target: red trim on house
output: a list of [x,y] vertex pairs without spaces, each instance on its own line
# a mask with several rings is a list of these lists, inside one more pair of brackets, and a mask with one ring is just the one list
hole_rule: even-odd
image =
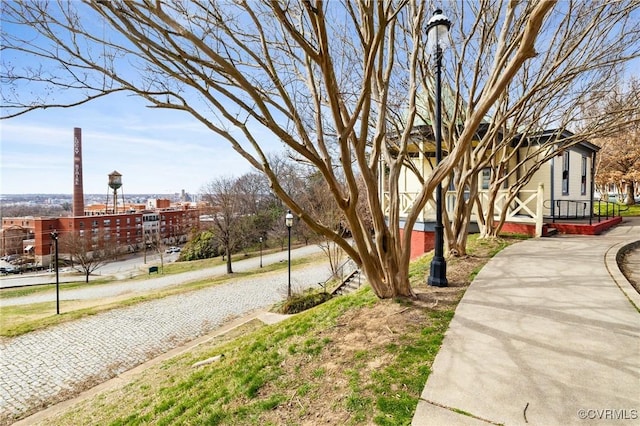
[[[411,237],[411,247],[410,258],[414,259],[434,249],[435,245],[435,236],[434,232],[430,232],[420,231],[413,230]],[[404,232],[401,228],[400,232],[401,238]]]
[[549,224],[550,227],[557,229],[559,233],[564,234],[591,235],[598,235],[616,225],[622,222],[622,217],[616,217],[610,219],[595,223],[591,225],[587,224],[555,223]]
[[[543,236],[550,236],[550,230],[555,229],[558,233],[565,234],[590,235],[598,235],[605,231],[622,222],[622,217],[617,217],[595,223],[591,225],[587,224],[567,223],[547,223],[543,224]],[[413,259],[420,256],[429,251],[433,250],[435,245],[435,236],[434,232],[419,231],[413,230],[411,237],[411,249],[410,258]],[[535,236],[535,224],[526,224],[522,223],[506,222],[501,229],[501,233],[514,233]],[[404,230],[400,229],[401,237]]]
[[[501,229],[501,233],[523,234],[531,237],[535,237],[535,224],[531,224],[510,222],[505,222]],[[546,224],[544,224],[542,234],[544,236],[548,235],[548,228]]]
[[[609,219],[594,223],[590,225],[587,223],[568,223],[564,222],[547,223],[543,224],[543,231],[542,236],[549,236],[549,230],[554,229],[561,234],[586,235],[598,235],[616,225],[622,222],[622,216]],[[501,233],[517,233],[531,236],[535,236],[535,224],[527,224],[506,222],[501,229]]]

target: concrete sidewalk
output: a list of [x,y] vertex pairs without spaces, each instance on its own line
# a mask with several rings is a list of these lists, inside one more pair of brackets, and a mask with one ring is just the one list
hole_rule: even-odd
[[440,350],[435,360],[412,423],[416,425],[572,425],[596,424],[639,425],[640,418],[640,297],[620,272],[615,261],[616,254],[624,245],[640,239],[640,219],[624,220],[621,225],[600,236],[565,236],[528,240],[505,249],[484,267],[460,302]]

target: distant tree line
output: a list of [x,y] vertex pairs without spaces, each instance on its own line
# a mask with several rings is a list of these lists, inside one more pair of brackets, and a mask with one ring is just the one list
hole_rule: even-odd
[[71,212],[71,203],[64,203],[61,205],[33,205],[29,204],[21,205],[3,205],[0,211],[0,219],[7,217],[24,217],[28,216],[39,217],[43,216],[46,217],[55,217],[68,216]]

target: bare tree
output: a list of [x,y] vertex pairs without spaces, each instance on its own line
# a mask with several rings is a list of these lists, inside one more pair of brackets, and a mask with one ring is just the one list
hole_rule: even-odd
[[117,249],[107,234],[102,233],[83,235],[79,232],[70,232],[62,235],[59,242],[60,250],[68,260],[72,262],[74,268],[82,272],[85,276],[85,282],[89,283],[89,276],[95,271],[106,264],[112,259]]
[[233,273],[231,255],[240,245],[242,240],[244,219],[247,217],[243,208],[244,204],[242,195],[238,190],[237,183],[237,179],[228,177],[222,177],[213,180],[202,189],[203,200],[208,204],[207,211],[213,225],[213,234],[222,249],[226,258],[227,274]]
[[622,92],[612,91],[605,97],[603,110],[603,114],[611,114],[620,111],[624,111],[625,119],[616,127],[608,132],[610,136],[601,138],[596,141],[601,147],[597,169],[596,182],[604,195],[606,186],[613,184],[620,190],[624,190],[624,202],[628,205],[636,204],[635,198],[640,183],[640,80],[634,78]]
[[243,247],[254,245],[262,238],[263,244],[267,244],[277,221],[284,215],[284,206],[270,190],[268,181],[264,175],[257,173],[248,173],[239,177],[235,183],[235,189],[240,200],[241,208],[245,215],[244,228],[242,234]]
[[[596,180],[601,188],[607,188],[609,184],[613,184],[621,195],[620,200],[627,205],[632,205],[636,204],[635,199],[638,185],[640,185],[640,140],[636,129],[635,133],[624,133],[620,134],[616,137],[612,137],[597,141],[604,146],[600,154],[599,172]],[[606,191],[600,191],[605,195]]]
[[[325,182],[319,174],[313,174],[307,177],[306,190],[304,194],[304,199],[299,200],[302,207],[327,228],[331,228],[337,234],[343,237],[349,233],[343,213],[333,201],[330,191]],[[342,248],[328,238],[323,237],[318,245],[327,257],[332,273],[336,273],[343,257],[343,252]]]
[[[114,92],[129,92],[144,98],[154,107],[186,111],[229,142],[238,153],[268,177],[272,190],[307,226],[338,244],[363,270],[377,297],[414,296],[408,278],[410,233],[400,233],[398,178],[407,156],[416,114],[416,97],[425,77],[421,75],[427,13],[423,2],[397,1],[355,1],[227,2],[137,2],[113,1],[61,2],[2,2],[3,92],[4,117],[16,116],[37,108],[76,106]],[[459,19],[470,33],[489,32],[495,34],[494,48],[477,53],[491,65],[486,79],[478,80],[455,145],[443,162],[423,181],[423,186],[407,216],[403,218],[407,229],[411,229],[436,187],[465,155],[480,122],[525,62],[536,55],[536,40],[555,1],[511,2],[484,2],[476,15]],[[348,223],[354,245],[303,209],[276,175],[262,145],[264,131],[283,142],[297,159],[303,160],[319,172]],[[390,168],[385,180],[390,192],[390,212],[386,218],[381,205],[379,165],[383,157]],[[404,128],[391,144],[388,138],[390,120],[405,110]],[[11,65],[12,56],[38,58],[41,68],[21,68]],[[373,217],[374,237],[357,213],[362,198]],[[43,90],[21,90],[24,81]],[[358,185],[358,175],[365,182],[363,193]],[[549,35],[558,28],[548,27]]]
[[[543,29],[545,38],[536,45],[537,55],[525,63],[497,97],[489,113],[475,130],[476,144],[470,145],[454,166],[451,178],[456,193],[455,214],[444,221],[450,252],[464,255],[471,214],[475,211],[482,237],[496,236],[505,221],[507,209],[503,209],[495,221],[498,196],[505,196],[501,203],[508,206],[542,166],[561,151],[582,141],[612,132],[629,118],[629,111],[637,111],[640,106],[638,99],[605,111],[598,107],[606,88],[614,88],[618,85],[625,65],[640,55],[638,1],[624,2],[563,2],[558,8],[561,13],[551,14]],[[485,88],[477,83],[491,78],[492,68],[483,55],[471,53],[473,64],[464,60],[469,53],[497,49],[496,59],[501,57],[500,50],[516,48],[503,44],[494,32],[488,31],[485,24],[476,32],[467,32],[465,37],[456,44],[462,47],[454,51],[458,65],[449,81],[453,84],[445,120],[447,124],[448,150],[455,149],[467,117]],[[478,178],[484,169],[489,172],[487,199],[480,199]],[[529,137],[550,130],[556,135],[529,145]],[[506,16],[517,29],[528,24],[519,16]],[[463,14],[466,8],[475,8],[472,4],[461,3],[459,14]],[[473,13],[477,16],[480,11],[496,13],[479,7]],[[463,27],[457,34],[465,34]],[[574,136],[567,137],[568,129]]]

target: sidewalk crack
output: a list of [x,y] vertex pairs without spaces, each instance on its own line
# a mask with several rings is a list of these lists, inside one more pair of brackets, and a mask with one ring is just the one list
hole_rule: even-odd
[[419,400],[423,401],[429,404],[442,408],[446,409],[455,413],[470,417],[483,422],[494,425],[500,426],[504,426],[504,424],[483,418],[481,417],[465,411],[454,407],[451,407],[429,400],[423,398],[419,398]]

